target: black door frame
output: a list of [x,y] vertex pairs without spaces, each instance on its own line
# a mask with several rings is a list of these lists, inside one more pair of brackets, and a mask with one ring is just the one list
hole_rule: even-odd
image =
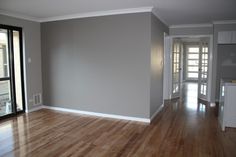
[[[24,73],[23,54],[22,29],[23,28],[19,27],[4,25],[0,24],[0,29],[6,29],[8,34],[8,50],[9,72],[9,76],[4,78],[0,78],[0,81],[9,80],[10,82],[11,93],[12,109],[12,113],[4,116],[0,117],[0,119],[3,119],[14,116],[18,114],[26,112],[25,111],[25,102],[24,77]],[[14,57],[13,38],[13,31],[18,31],[19,33],[19,42],[20,50],[20,60],[21,76],[22,100],[23,110],[19,111],[17,111],[16,99],[15,82],[14,63]]]

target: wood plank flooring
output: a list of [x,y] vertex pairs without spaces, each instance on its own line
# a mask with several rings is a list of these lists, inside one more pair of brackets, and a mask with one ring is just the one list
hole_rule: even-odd
[[100,118],[48,110],[44,109],[5,120],[0,122],[0,156],[19,157],[32,157],[36,156],[41,157],[65,157],[69,156],[76,157],[80,157],[84,156],[89,157],[172,157],[236,157],[236,130],[231,128],[227,128],[225,133],[221,131],[217,121],[216,107],[199,103],[196,105],[188,105],[186,100],[180,100],[165,104],[163,110],[159,113],[151,124],[105,118]]

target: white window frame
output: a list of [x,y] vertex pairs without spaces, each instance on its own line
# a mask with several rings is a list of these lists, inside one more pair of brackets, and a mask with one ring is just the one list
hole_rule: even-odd
[[[185,80],[188,81],[197,81],[198,79],[198,77],[196,78],[188,77],[188,72],[189,74],[188,67],[189,67],[188,62],[190,60],[196,61],[197,59],[189,59],[189,54],[198,54],[199,56],[200,50],[200,45],[196,43],[190,43],[185,45],[185,51],[186,55],[185,59],[186,57],[185,72]],[[193,53],[195,52],[191,53],[188,53],[188,49],[191,47],[197,47],[199,48],[199,52],[197,53]],[[192,67],[198,67],[199,70],[199,60],[201,58],[198,58],[198,64],[197,66],[189,66]],[[198,75],[199,71],[198,69],[198,71],[194,72],[189,72],[192,73],[196,73]]]

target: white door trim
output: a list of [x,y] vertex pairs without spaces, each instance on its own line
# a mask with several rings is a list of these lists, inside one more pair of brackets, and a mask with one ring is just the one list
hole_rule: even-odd
[[207,101],[210,102],[211,102],[211,98],[212,84],[212,79],[213,63],[213,35],[211,35],[207,36],[210,37],[209,48],[209,65],[208,80],[208,90]]

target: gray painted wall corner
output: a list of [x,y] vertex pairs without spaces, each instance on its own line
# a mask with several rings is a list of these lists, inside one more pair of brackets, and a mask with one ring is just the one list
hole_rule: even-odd
[[156,15],[151,14],[151,49],[150,76],[150,119],[156,111],[160,108],[163,103],[163,81],[164,51],[164,32],[169,33],[169,28],[155,16]]
[[[236,29],[236,24],[215,24],[214,27],[214,32],[213,36],[214,38],[213,49],[214,55],[213,60],[213,78],[217,78],[213,80],[214,88],[212,88],[212,96],[214,101],[219,101],[219,98],[220,82],[222,71],[220,70],[223,70],[220,66],[218,62],[221,62],[221,60],[222,59],[218,58],[220,52],[218,50],[218,32],[223,31],[235,31]],[[223,52],[228,50],[228,48],[226,46],[225,48],[221,47],[220,51],[222,51]],[[226,77],[230,77],[230,76],[234,77],[234,74],[230,75],[226,75]]]
[[44,99],[45,104],[53,106],[87,111],[104,113],[135,117],[146,118],[150,117],[150,60],[150,43],[151,39],[150,34],[151,29],[150,22],[150,13],[138,13],[134,14],[116,15],[92,18],[75,19],[43,23],[41,24],[42,36],[42,59]]
[[[0,19],[1,23],[6,25],[22,27],[23,29],[23,43],[24,63],[25,83],[26,89],[25,87],[26,103],[27,107],[29,110],[34,107],[31,100],[33,100],[33,95],[37,93],[42,93],[42,82],[41,61],[41,49],[40,28],[40,23],[11,17],[10,16],[0,15]],[[31,58],[32,62],[30,63],[27,62],[28,58]]]

